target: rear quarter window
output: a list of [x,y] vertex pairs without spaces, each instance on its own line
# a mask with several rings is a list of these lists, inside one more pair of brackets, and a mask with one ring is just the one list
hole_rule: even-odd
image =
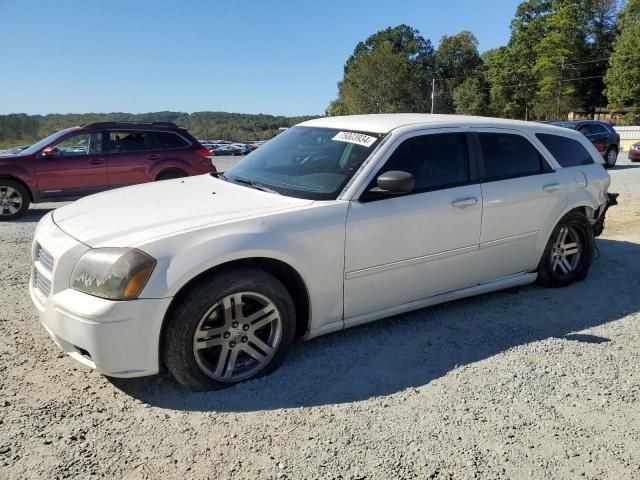
[[576,140],[559,135],[538,133],[536,136],[550,152],[562,167],[569,167],[592,164],[594,163],[593,159],[588,151],[581,143]]
[[156,134],[158,138],[160,144],[162,148],[181,148],[185,147],[189,145],[189,143],[179,135],[169,132],[157,132]]

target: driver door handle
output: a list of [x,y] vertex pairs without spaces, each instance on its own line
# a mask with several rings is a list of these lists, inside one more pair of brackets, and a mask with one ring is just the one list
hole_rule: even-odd
[[105,163],[103,158],[93,158],[91,159],[89,159],[88,162],[93,165],[100,165]]
[[474,205],[478,203],[478,199],[475,197],[470,197],[462,199],[461,199],[451,202],[451,206],[455,208],[463,208]]
[[160,158],[160,155],[158,154],[148,154],[146,157],[146,158],[151,160],[155,160]]

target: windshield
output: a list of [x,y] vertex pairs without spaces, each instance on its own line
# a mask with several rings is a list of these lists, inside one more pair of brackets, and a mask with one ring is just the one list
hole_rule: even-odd
[[68,128],[55,133],[50,135],[27,148],[19,152],[22,155],[29,155],[35,153],[39,150],[47,145],[59,137],[63,135],[73,128]]
[[334,200],[362,164],[375,148],[383,135],[374,133],[343,131],[336,129],[309,127],[294,127],[288,129],[253,152],[223,175],[227,180],[245,184],[251,183],[274,191],[284,195],[313,200]]
[[552,125],[562,127],[564,128],[575,129],[577,125],[571,122],[551,122]]

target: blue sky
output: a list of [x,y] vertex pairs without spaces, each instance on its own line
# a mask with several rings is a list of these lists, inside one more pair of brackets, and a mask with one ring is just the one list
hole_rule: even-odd
[[405,1],[361,0],[270,1],[128,0],[0,0],[0,113],[73,113],[122,111],[136,113],[166,110],[193,112],[207,110],[292,115],[321,113],[336,94],[344,63],[357,43],[378,30],[404,23],[416,28],[437,47],[440,36],[470,29],[477,37],[482,51],[502,45],[509,39],[509,24],[520,0],[409,0]]

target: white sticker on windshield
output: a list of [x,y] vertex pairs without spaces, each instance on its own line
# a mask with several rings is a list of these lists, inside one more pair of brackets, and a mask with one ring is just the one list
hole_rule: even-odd
[[359,133],[345,131],[341,131],[332,138],[332,140],[337,141],[352,143],[364,146],[369,147],[376,141],[376,137],[371,136]]

